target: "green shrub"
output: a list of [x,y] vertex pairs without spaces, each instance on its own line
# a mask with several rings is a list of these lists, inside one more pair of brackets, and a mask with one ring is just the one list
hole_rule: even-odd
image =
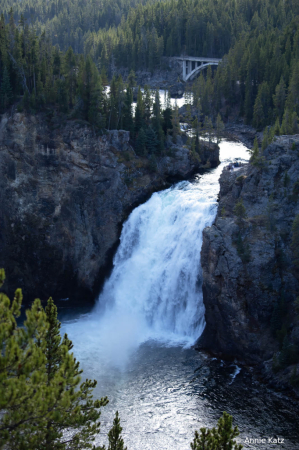
[[247,216],[245,207],[243,203],[243,199],[241,197],[238,202],[236,204],[233,211],[237,218],[237,220],[239,224],[239,226],[242,222]]

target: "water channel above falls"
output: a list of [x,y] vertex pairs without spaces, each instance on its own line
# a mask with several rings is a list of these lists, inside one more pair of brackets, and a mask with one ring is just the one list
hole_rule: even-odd
[[204,309],[202,301],[200,255],[203,228],[213,222],[217,208],[218,180],[224,166],[236,159],[243,161],[249,159],[246,149],[241,143],[221,142],[220,167],[197,176],[191,181],[180,182],[168,190],[156,193],[144,204],[134,210],[123,227],[120,245],[114,260],[114,269],[101,294],[95,308],[91,311],[68,308],[61,309],[62,332],[67,332],[74,345],[74,352],[84,371],[84,377],[98,380],[98,384],[94,392],[95,397],[108,396],[110,403],[103,409],[101,418],[102,428],[96,442],[102,444],[107,442],[106,435],[112,424],[115,411],[119,411],[125,444],[129,450],[188,450],[195,431],[201,427],[214,425],[224,410],[232,414],[241,431],[241,439],[279,436],[285,439],[286,446],[258,445],[243,445],[247,448],[277,448],[296,449],[299,441],[299,432],[296,428],[295,406],[254,381],[249,370],[229,364],[194,351],[191,346],[204,329]]

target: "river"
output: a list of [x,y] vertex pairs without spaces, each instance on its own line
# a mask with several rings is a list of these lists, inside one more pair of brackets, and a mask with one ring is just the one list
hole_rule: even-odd
[[[74,345],[74,352],[84,371],[84,377],[98,380],[98,384],[94,392],[95,397],[108,396],[109,404],[102,411],[102,430],[96,441],[100,444],[107,443],[106,434],[111,427],[115,411],[119,411],[125,444],[129,450],[188,450],[195,431],[201,427],[214,425],[224,410],[232,414],[241,431],[240,441],[247,448],[278,448],[295,449],[299,438],[293,404],[260,384],[253,377],[250,368],[239,367],[235,364],[229,364],[193,350],[192,345],[204,329],[204,306],[202,300],[200,254],[203,228],[213,222],[217,209],[217,197],[219,190],[219,177],[224,166],[237,159],[241,162],[248,160],[248,152],[242,144],[224,141],[220,145],[220,166],[190,180],[178,183],[169,189],[155,194],[144,204],[135,209],[123,226],[119,247],[114,259],[114,267],[93,310],[73,309],[67,307],[59,311],[63,332],[67,332]],[[271,445],[244,444],[245,439],[271,438],[275,436],[285,439],[286,445]]]

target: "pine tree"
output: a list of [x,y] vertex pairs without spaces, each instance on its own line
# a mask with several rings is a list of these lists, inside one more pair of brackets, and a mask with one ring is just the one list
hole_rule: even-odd
[[232,416],[225,412],[223,412],[223,416],[219,419],[216,429],[214,426],[212,429],[202,428],[200,430],[200,435],[196,430],[195,435],[193,442],[190,445],[192,450],[240,450],[244,447],[242,445],[236,443],[235,438],[239,435],[238,426],[232,427]]
[[132,106],[133,98],[132,89],[129,87],[127,87],[125,97],[123,109],[122,124],[122,128],[125,130],[130,131],[131,137],[133,136],[134,126],[133,116],[132,111]]
[[152,101],[151,92],[148,86],[146,85],[145,84],[144,91],[144,119],[146,126],[149,126],[152,112]]
[[173,127],[172,132],[173,142],[176,143],[177,141],[177,136],[180,135],[181,131],[180,127],[179,116],[178,107],[176,103],[175,106],[173,113],[172,120],[172,125]]
[[157,138],[157,154],[161,154],[164,148],[164,135],[162,127],[161,111],[160,98],[159,92],[157,89],[155,95],[155,100],[153,106],[153,108],[152,127],[156,134]]
[[211,143],[213,132],[213,124],[210,118],[211,117],[206,116],[205,118],[203,130],[204,132],[208,137],[209,141],[209,146]]
[[143,124],[144,106],[144,104],[141,90],[139,85],[138,90],[137,99],[137,103],[135,113],[135,133],[139,133],[137,132],[142,128]]
[[261,95],[258,95],[256,98],[254,105],[253,121],[253,125],[258,129],[259,129],[263,126],[265,121],[264,110],[261,98]]
[[[260,152],[257,138],[255,138],[254,143],[253,149],[249,150],[250,154],[251,154],[250,161],[252,165],[261,169],[264,167],[265,161],[265,157],[260,155]],[[268,136],[267,138],[267,143],[268,141]]]
[[0,96],[0,101],[1,111],[5,111],[10,104],[12,100],[13,96],[10,80],[8,71],[6,66],[5,65],[3,72],[3,76],[1,81]]
[[156,133],[154,129],[150,126],[146,131],[146,145],[148,152],[152,154],[156,154],[158,151],[158,141]]
[[275,89],[275,93],[273,96],[273,101],[275,108],[275,112],[277,117],[279,121],[281,121],[283,112],[284,111],[286,95],[286,88],[285,83],[283,78],[282,76],[278,85],[277,85]]
[[136,154],[140,156],[145,156],[146,152],[146,143],[147,141],[146,134],[143,128],[141,128],[137,136],[135,146]]
[[273,130],[273,135],[275,136],[279,136],[280,134],[280,124],[278,116],[277,118],[274,125]]
[[287,107],[284,112],[282,123],[280,131],[281,136],[282,135],[289,135],[293,134],[293,126],[292,113]]
[[136,76],[134,71],[132,70],[131,70],[127,78],[127,86],[132,90],[136,85]]
[[[24,323],[24,327],[17,327],[16,318],[20,316],[22,297],[21,289],[17,289],[12,304],[6,294],[0,293],[0,343],[1,347],[0,362],[0,409],[1,413],[0,426],[0,447],[10,449],[35,449],[39,441],[36,432],[38,428],[36,422],[42,419],[40,410],[43,409],[45,393],[45,384],[46,380],[44,346],[38,346],[34,343],[42,341],[47,330],[46,317],[39,300],[35,300],[30,310],[25,313],[27,317]],[[5,278],[4,269],[0,269],[0,288],[4,282]]]
[[165,135],[167,135],[167,133],[173,129],[172,120],[172,109],[168,107],[163,111],[163,125],[162,127]]
[[[57,319],[57,309],[50,297],[45,310],[48,328],[44,341],[45,345],[47,384],[47,400],[44,406],[45,416],[39,425],[44,427],[38,431],[40,439],[39,450],[49,450],[60,449],[64,450],[93,448],[92,442],[100,429],[100,408],[106,405],[108,401],[106,397],[99,400],[92,400],[92,391],[96,385],[96,381],[87,380],[80,385],[82,371],[79,367],[79,363],[70,352],[73,346],[67,335],[61,338],[60,333],[61,324]],[[62,438],[65,428],[71,435],[64,443]]]
[[70,46],[64,56],[62,65],[63,69],[63,73],[66,80],[66,84],[68,97],[69,108],[73,108],[74,104],[77,86],[76,67],[76,58],[74,54],[73,50]]
[[108,450],[127,450],[127,447],[124,447],[124,442],[122,437],[121,436],[122,428],[120,425],[120,420],[118,415],[118,411],[116,411],[116,414],[113,422],[113,426],[109,432],[108,435],[108,442],[109,440]]
[[221,140],[221,135],[225,127],[223,122],[222,122],[220,114],[218,113],[217,117],[215,130],[216,132],[217,144],[219,144]]
[[271,142],[271,136],[270,138],[269,128],[267,127],[266,126],[263,132],[262,147],[262,152],[264,151]]
[[238,202],[236,204],[234,208],[234,213],[237,217],[238,224],[240,225],[242,222],[247,216],[245,207],[243,203],[243,199],[241,197]]
[[[17,290],[12,305],[5,294],[0,293],[0,340],[1,344],[0,367],[0,446],[10,450],[76,450],[92,448],[96,450],[102,450],[102,447],[93,447],[93,441],[100,428],[100,408],[108,403],[107,397],[97,400],[92,400],[92,393],[97,381],[87,380],[80,385],[80,377],[82,370],[71,352],[72,344],[66,335],[61,339],[60,332],[61,325],[57,318],[57,310],[52,299],[49,299],[45,312],[39,300],[35,300],[31,309],[26,312],[27,318],[23,327],[17,327],[15,318],[19,316],[22,298],[21,290]],[[4,280],[5,276],[3,268],[0,272],[0,285]],[[68,429],[68,436],[64,440],[63,433]]]

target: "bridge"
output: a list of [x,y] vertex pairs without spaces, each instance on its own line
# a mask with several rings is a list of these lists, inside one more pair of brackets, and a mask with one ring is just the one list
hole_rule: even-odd
[[184,81],[192,80],[200,71],[207,67],[211,65],[216,65],[217,67],[220,61],[221,63],[221,59],[201,57],[196,57],[183,56],[179,57],[174,57],[173,59],[180,61],[182,61],[182,65],[183,75],[182,77]]

